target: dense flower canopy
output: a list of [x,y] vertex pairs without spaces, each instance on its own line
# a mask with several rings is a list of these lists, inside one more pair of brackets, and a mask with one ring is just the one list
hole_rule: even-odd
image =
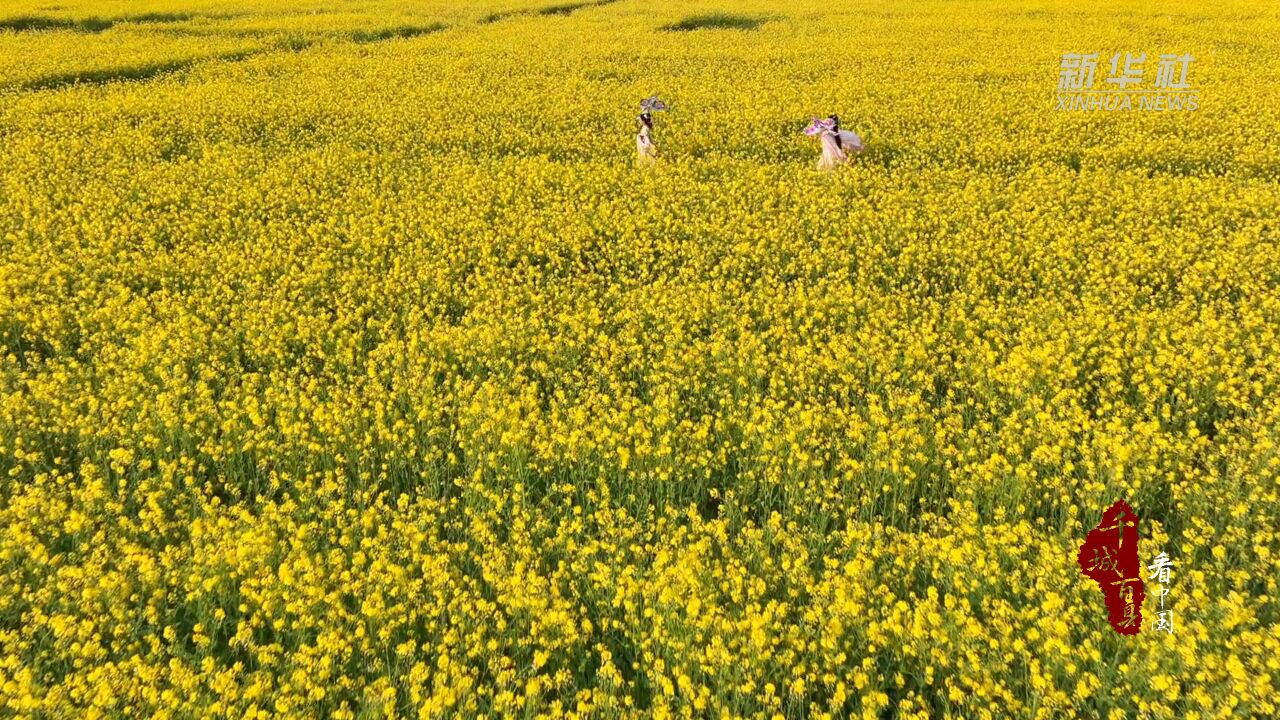
[[[1280,8],[1257,2],[962,2],[422,0],[16,0],[0,9],[0,713],[19,716],[654,717],[1268,717],[1280,712],[1280,541]],[[1119,497],[1141,517],[1143,563],[1162,550],[1172,557],[1175,631],[1120,637],[1106,623],[1100,594],[1074,563],[1081,537]],[[1097,51],[1101,78],[1113,53],[1193,53],[1196,112],[1054,111],[1062,53]],[[823,174],[804,124],[834,112],[867,143],[852,165]],[[656,117],[660,162],[634,169],[636,103],[656,93],[672,108]]]

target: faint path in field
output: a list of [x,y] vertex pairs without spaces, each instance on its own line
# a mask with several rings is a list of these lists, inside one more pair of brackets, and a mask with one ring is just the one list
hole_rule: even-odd
[[364,44],[389,40],[411,38],[443,31],[449,27],[443,23],[435,23],[427,26],[406,25],[370,31],[360,30],[346,33],[352,42]]
[[112,68],[74,71],[55,74],[20,83],[21,88],[27,90],[50,90],[79,85],[105,85],[112,82],[135,81],[146,81],[160,76],[178,72],[207,62],[237,62],[265,54],[282,51],[297,52],[310,45],[291,42],[258,49],[238,51],[206,56]]
[[[390,40],[417,37],[442,31],[448,27],[442,22],[429,25],[409,25],[373,30],[359,30],[347,32],[326,33],[318,37],[292,36],[262,48],[136,65],[88,70],[80,70],[54,74],[16,84],[24,90],[52,90],[79,85],[105,85],[112,82],[143,81],[178,72],[209,62],[237,62],[272,53],[283,52],[299,52],[313,46],[318,38],[334,38],[358,44],[369,44]],[[209,33],[224,36],[262,36],[262,33],[249,32]]]
[[490,24],[514,17],[525,16],[562,16],[569,15],[579,10],[590,8],[606,6],[621,1],[619,0],[588,0],[590,1],[573,2],[560,4],[539,8],[495,12],[480,18],[480,24]]
[[[112,68],[73,71],[58,73],[11,85],[28,91],[53,90],[80,85],[104,85],[115,82],[144,81],[175,73],[209,62],[237,62],[274,52],[298,52],[312,46],[319,39],[337,39],[359,44],[368,44],[397,39],[406,39],[440,32],[449,28],[444,22],[425,25],[404,25],[374,30],[359,30],[328,32],[315,35],[295,35],[264,48]],[[0,20],[0,31],[31,32],[54,30],[90,33],[101,33],[121,23],[148,24],[179,23],[199,18],[228,16],[201,15],[190,13],[146,13],[112,18],[88,18],[74,19],[29,15]],[[583,0],[530,9],[494,13],[480,19],[480,24],[489,24],[517,16],[567,16],[580,10],[611,5],[621,0]],[[156,31],[167,35],[253,37],[277,35],[275,31],[221,31],[176,27]]]
[[240,61],[276,48],[258,50],[242,51],[218,55],[122,67],[67,72],[51,75],[22,83],[21,88],[28,90],[46,90],[78,85],[102,85],[119,81],[138,81],[147,80],[163,75],[180,71],[200,63],[216,61]]
[[689,32],[699,30],[755,30],[765,23],[778,19],[774,17],[760,17],[716,12],[712,13],[687,17],[677,22],[659,27],[659,30],[670,32]]
[[163,24],[183,22],[198,18],[227,18],[231,15],[202,15],[191,13],[175,13],[153,12],[109,18],[90,17],[86,18],[68,18],[34,15],[26,15],[0,19],[0,31],[24,32],[53,31],[66,31],[84,33],[100,33],[110,29],[118,24]]

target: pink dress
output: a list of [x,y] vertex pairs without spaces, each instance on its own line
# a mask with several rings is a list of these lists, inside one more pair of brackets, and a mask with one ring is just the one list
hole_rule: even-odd
[[853,132],[844,130],[839,131],[841,145],[837,145],[835,133],[829,130],[823,130],[819,135],[822,148],[822,155],[818,164],[820,169],[829,170],[849,161],[850,153],[860,153],[863,149],[861,138]]

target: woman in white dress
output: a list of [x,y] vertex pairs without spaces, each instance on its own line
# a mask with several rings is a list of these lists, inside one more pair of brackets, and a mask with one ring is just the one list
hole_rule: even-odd
[[819,169],[830,170],[849,161],[852,155],[861,153],[865,149],[862,139],[856,133],[840,128],[838,116],[834,114],[825,119],[813,118],[810,125],[802,131],[807,135],[817,135],[822,145],[822,154],[818,163]]
[[657,158],[657,148],[652,136],[653,128],[652,112],[667,110],[666,105],[654,95],[641,101],[641,113],[638,117],[639,129],[636,139],[637,149],[637,165],[644,166],[653,164]]

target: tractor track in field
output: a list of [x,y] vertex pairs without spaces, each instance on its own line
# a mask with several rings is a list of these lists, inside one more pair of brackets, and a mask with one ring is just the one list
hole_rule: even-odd
[[[421,36],[441,32],[449,27],[441,23],[419,26],[401,26],[371,31],[355,31],[314,36],[291,36],[264,47],[141,64],[89,70],[80,70],[52,74],[24,81],[8,84],[7,87],[25,91],[55,90],[76,86],[102,86],[118,82],[143,82],[184,71],[200,65],[216,62],[239,62],[270,54],[285,52],[296,53],[309,49],[327,38],[362,45]],[[258,33],[251,30],[234,33],[206,33],[235,37],[271,36],[276,33]],[[185,31],[187,35],[202,34]]]
[[[410,38],[442,32],[451,28],[443,22],[424,25],[404,25],[374,30],[358,30],[307,35],[294,35],[267,47],[134,65],[56,73],[24,81],[9,83],[0,87],[25,91],[57,90],[80,86],[102,86],[119,82],[144,82],[185,71],[200,65],[216,62],[239,62],[278,52],[301,52],[328,38],[362,45]],[[172,24],[208,17],[226,18],[230,16],[183,13],[148,13],[110,18],[63,18],[29,15],[0,20],[0,31],[27,33],[47,31],[66,31],[94,34],[125,24]],[[607,6],[621,0],[585,0],[529,9],[494,13],[478,19],[481,26],[516,17],[548,17],[567,16],[582,10]],[[181,27],[158,29],[160,33],[173,36],[269,37],[280,34],[274,31],[247,30],[226,32]]]

